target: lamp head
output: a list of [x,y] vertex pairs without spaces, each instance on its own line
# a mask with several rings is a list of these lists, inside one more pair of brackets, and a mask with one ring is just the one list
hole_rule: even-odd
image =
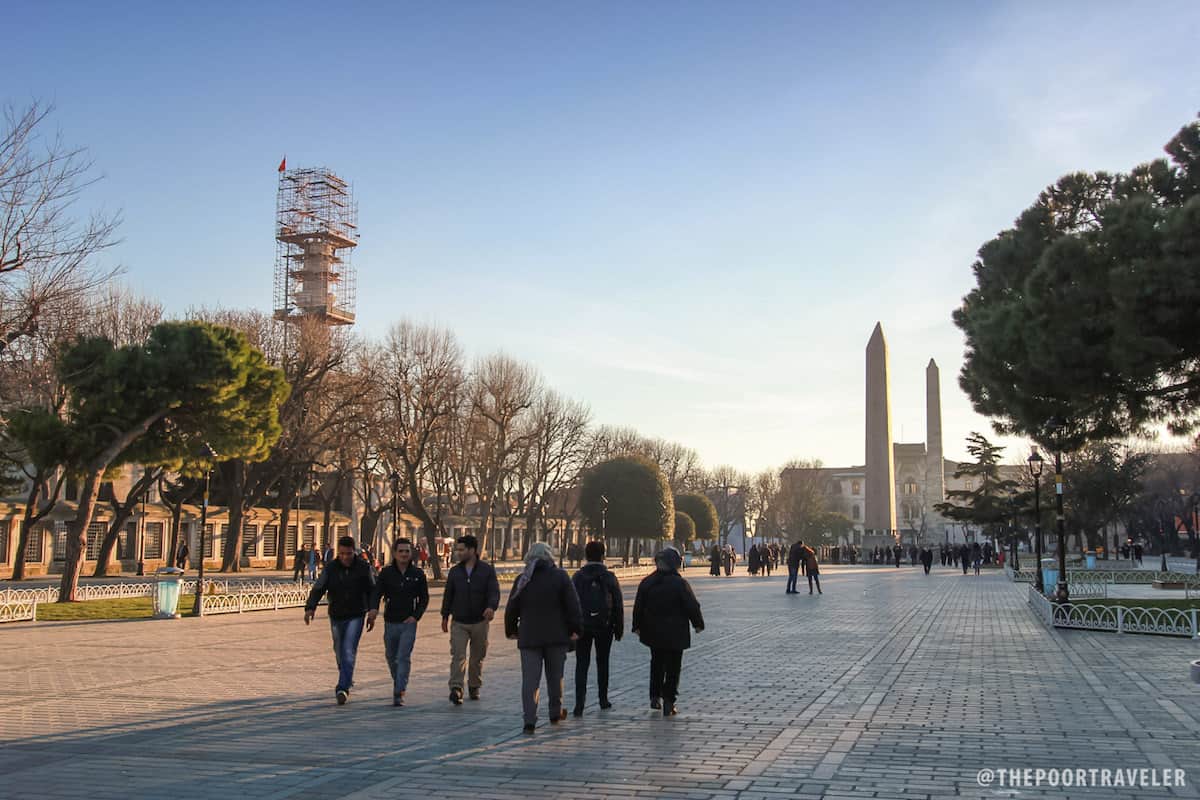
[[1030,473],[1033,477],[1037,478],[1041,476],[1044,465],[1044,460],[1035,447],[1028,459],[1028,464]]

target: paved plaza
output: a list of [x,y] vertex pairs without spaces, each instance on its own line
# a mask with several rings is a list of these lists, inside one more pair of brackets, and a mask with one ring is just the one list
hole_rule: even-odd
[[[12,625],[0,629],[0,652],[8,694],[0,723],[0,798],[232,798],[236,800],[360,798],[765,798],[1200,797],[1200,686],[1188,682],[1188,662],[1200,658],[1200,641],[1046,630],[1025,607],[1026,586],[1013,586],[998,573],[964,577],[957,569],[830,568],[824,577],[825,596],[785,596],[783,576],[714,578],[689,569],[708,624],[685,657],[679,717],[665,720],[647,708],[647,650],[629,636],[614,648],[612,711],[598,712],[593,691],[585,717],[552,728],[542,720],[534,737],[522,735],[516,648],[494,625],[482,699],[456,708],[446,702],[447,639],[433,614],[421,626],[407,708],[392,709],[380,629],[364,637],[355,695],[345,708],[333,704],[334,669],[327,624],[303,626],[301,609],[181,621]],[[1015,793],[978,785],[981,769],[1179,767],[1189,773],[1183,789],[1022,789]]]

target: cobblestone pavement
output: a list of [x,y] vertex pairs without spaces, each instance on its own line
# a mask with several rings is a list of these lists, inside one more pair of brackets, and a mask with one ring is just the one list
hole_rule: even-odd
[[[300,609],[170,622],[15,624],[0,630],[7,705],[0,719],[0,797],[7,798],[441,798],[701,798],[1200,797],[1200,686],[1188,682],[1188,663],[1200,657],[1200,641],[1046,630],[1025,607],[1025,585],[1013,586],[995,572],[976,578],[947,567],[924,577],[918,568],[831,567],[826,571],[824,596],[785,596],[782,577],[717,579],[689,570],[709,624],[685,657],[680,716],[666,721],[646,707],[648,651],[629,637],[614,648],[613,710],[599,713],[592,701],[584,718],[522,736],[515,647],[494,627],[482,701],[455,708],[446,702],[447,640],[432,617],[421,625],[408,707],[393,710],[379,629],[363,638],[357,688],[348,707],[333,705],[333,662],[327,625],[302,626]],[[977,785],[980,769],[1177,767],[1188,771],[1184,789],[1023,789],[1017,794]]]

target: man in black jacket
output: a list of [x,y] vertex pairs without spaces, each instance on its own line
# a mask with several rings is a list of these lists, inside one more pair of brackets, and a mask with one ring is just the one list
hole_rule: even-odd
[[[334,648],[339,674],[335,695],[338,705],[343,705],[349,700],[349,692],[353,685],[353,675],[358,644],[363,631],[364,622],[374,589],[375,578],[370,566],[356,557],[354,538],[345,535],[338,540],[338,558],[325,567],[309,595],[305,608],[304,623],[309,624],[323,595],[329,595],[329,615]],[[367,622],[367,630],[372,630],[374,622],[373,618]]]
[[458,562],[447,574],[441,610],[443,633],[450,633],[451,658],[449,686],[451,703],[461,706],[463,698],[464,673],[467,673],[467,686],[471,700],[478,700],[482,681],[482,665],[487,652],[489,626],[499,606],[500,598],[499,586],[494,567],[478,558],[478,542],[475,536],[465,535],[457,539],[455,549]]
[[690,626],[699,632],[705,628],[700,606],[689,584],[678,572],[682,560],[676,548],[667,547],[655,557],[657,570],[642,580],[637,591],[632,618],[632,630],[651,651],[650,678],[651,708],[661,708],[664,717],[674,716],[683,652],[690,647]]
[[393,706],[403,706],[411,667],[411,655],[417,632],[417,623],[429,605],[429,593],[425,573],[413,564],[413,546],[410,540],[403,538],[397,540],[393,548],[394,561],[380,572],[371,601],[371,609],[368,616],[368,625],[373,626],[382,600],[386,600],[384,637],[386,658],[393,681]]
[[575,695],[574,717],[581,717],[585,706],[588,675],[593,642],[596,650],[597,682],[600,709],[606,710],[612,707],[608,699],[609,659],[612,642],[621,640],[623,632],[623,598],[617,577],[604,566],[605,548],[603,541],[590,541],[585,548],[586,564],[573,576],[572,581],[582,609],[582,632],[576,644]]
[[790,546],[787,556],[788,577],[786,593],[792,594],[799,593],[797,589],[797,584],[800,567],[803,561],[803,552],[804,546],[802,542],[798,541]]

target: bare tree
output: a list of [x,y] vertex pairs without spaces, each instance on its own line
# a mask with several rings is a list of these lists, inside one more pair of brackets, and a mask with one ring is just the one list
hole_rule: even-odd
[[95,257],[114,244],[119,215],[95,213],[83,221],[73,215],[85,189],[98,180],[84,149],[66,146],[60,135],[45,133],[52,107],[35,103],[22,110],[9,107],[4,112],[4,130],[0,134],[0,352],[24,337],[32,336],[47,317],[79,309],[76,300],[89,294],[116,273],[96,266]]
[[554,497],[576,484],[584,466],[587,453],[590,411],[584,404],[569,400],[552,390],[544,390],[538,395],[527,421],[528,433],[524,438],[528,441],[528,452],[519,471],[522,490],[521,505],[524,511],[527,534],[532,535],[539,525],[545,529],[549,504]]
[[530,429],[523,423],[541,387],[541,378],[532,367],[503,354],[494,354],[481,359],[476,363],[470,383],[471,419],[478,432],[473,484],[479,507],[481,552],[489,552],[490,532],[498,490],[507,472],[515,468],[514,457],[526,444]]

